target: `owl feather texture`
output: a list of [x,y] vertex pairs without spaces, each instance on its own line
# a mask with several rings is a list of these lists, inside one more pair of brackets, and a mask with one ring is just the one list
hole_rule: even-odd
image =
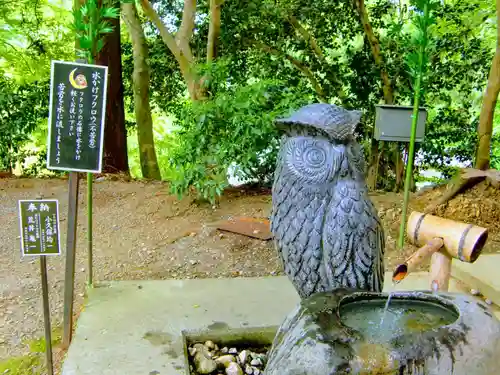
[[338,106],[327,104],[311,104],[300,109],[289,117],[277,120],[277,125],[284,131],[276,168],[272,194],[271,228],[277,250],[285,272],[289,277],[301,298],[305,298],[316,292],[322,292],[344,287],[380,292],[383,288],[385,235],[375,208],[369,197],[364,177],[364,161],[361,148],[354,138],[354,130],[361,117],[360,111],[348,111]]

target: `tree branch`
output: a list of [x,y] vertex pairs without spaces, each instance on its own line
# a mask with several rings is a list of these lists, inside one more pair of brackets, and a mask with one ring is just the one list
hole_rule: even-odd
[[[318,59],[321,64],[328,66],[328,63],[322,51],[313,35],[301,24],[295,16],[290,15],[286,18],[298,33],[299,33],[309,46]],[[337,94],[340,100],[343,101],[348,97],[343,89],[342,83],[336,75],[331,78],[331,82],[338,86]]]
[[[394,94],[391,82],[385,66],[381,52],[379,41],[374,32],[370,22],[364,0],[353,0],[353,4],[357,12],[362,25],[371,48],[373,57],[376,64],[379,68],[382,82],[383,95],[386,104],[393,104],[394,100]],[[379,164],[378,160],[381,156],[381,152],[378,141],[373,138],[371,140],[371,160],[368,171],[367,182],[368,188],[375,191],[378,178],[378,168]]]
[[196,0],[184,0],[184,4],[181,25],[176,35],[175,39],[177,44],[187,57],[189,61],[193,61],[193,57],[189,43],[193,34],[194,29],[195,25],[195,18],[197,2]]
[[192,57],[190,54],[186,55],[186,51],[178,45],[173,35],[169,32],[157,13],[148,0],[140,0],[143,9],[145,14],[158,29],[161,37],[164,42],[177,60],[180,69],[188,88],[189,93],[192,100],[197,100],[197,84],[195,76],[191,69]]
[[370,44],[375,62],[379,68],[382,81],[382,85],[385,103],[388,104],[393,104],[394,100],[394,96],[392,87],[383,59],[378,38],[376,37],[368,17],[368,13],[366,9],[364,0],[352,0],[356,9],[367,38]]
[[15,53],[19,55],[24,62],[27,69],[28,69],[30,73],[34,75],[35,73],[31,68],[29,63],[25,58],[22,53],[20,53],[18,49],[13,45],[5,40],[0,40],[0,42],[11,48],[15,51]]
[[220,33],[221,21],[221,6],[224,1],[216,0],[210,0],[210,21],[208,34],[207,49],[207,63],[211,63],[216,56],[217,46],[217,41],[219,37]]
[[297,32],[299,32],[309,45],[315,54],[321,62],[326,62],[325,58],[316,40],[312,34],[302,26],[295,16],[288,16],[288,20],[293,27],[294,27]]
[[144,11],[144,13],[157,28],[163,41],[167,46],[174,56],[178,59],[182,54],[181,50],[177,44],[175,39],[173,35],[171,34],[163,23],[160,17],[156,11],[148,0],[140,0],[141,5]]
[[280,51],[272,47],[265,44],[258,42],[253,43],[260,49],[266,52],[274,55],[279,57],[283,57],[287,60],[307,77],[315,90],[318,96],[322,101],[326,102],[326,98],[323,90],[319,82],[314,75],[310,68],[308,67],[299,60],[288,54]]

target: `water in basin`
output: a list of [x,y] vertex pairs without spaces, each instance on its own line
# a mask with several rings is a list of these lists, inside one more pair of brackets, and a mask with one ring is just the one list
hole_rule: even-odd
[[363,333],[367,340],[375,342],[386,342],[395,337],[405,334],[417,333],[430,330],[453,323],[458,318],[458,314],[454,311],[446,307],[436,303],[426,301],[402,299],[398,299],[393,297],[385,312],[387,299],[379,299],[347,302],[340,305],[340,316],[343,324]]

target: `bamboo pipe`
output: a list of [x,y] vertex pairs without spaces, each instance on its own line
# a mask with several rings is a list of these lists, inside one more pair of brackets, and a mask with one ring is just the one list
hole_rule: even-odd
[[423,246],[428,242],[434,238],[442,238],[444,242],[444,247],[450,256],[465,262],[473,263],[479,256],[488,238],[488,232],[486,228],[443,218],[414,211],[410,216],[408,220],[407,235],[409,242],[417,246]]
[[407,275],[415,270],[425,259],[439,251],[443,247],[444,241],[440,238],[432,238],[429,242],[419,249],[414,253],[403,263],[397,266],[393,274],[393,282],[399,282],[403,280]]
[[452,258],[456,258],[462,261],[472,263],[477,260],[487,240],[488,232],[486,228],[442,218],[417,212],[413,212],[408,220],[407,235],[410,243],[421,247],[403,263],[397,266],[393,274],[393,282],[399,282],[416,269],[427,257],[431,256],[430,274],[431,278],[431,289],[435,291],[439,290],[448,291],[451,270]]
[[451,273],[452,257],[443,249],[432,254],[431,258],[430,271],[431,289],[434,291],[443,291],[447,292],[449,287],[449,282]]

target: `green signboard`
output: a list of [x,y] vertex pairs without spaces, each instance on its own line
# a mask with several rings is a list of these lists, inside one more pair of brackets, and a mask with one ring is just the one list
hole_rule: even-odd
[[81,172],[101,172],[103,147],[105,110],[108,68],[104,66],[58,61],[52,61],[50,94],[47,162],[47,169]]
[[19,214],[22,256],[28,256],[60,255],[59,207],[57,200],[19,200]]

